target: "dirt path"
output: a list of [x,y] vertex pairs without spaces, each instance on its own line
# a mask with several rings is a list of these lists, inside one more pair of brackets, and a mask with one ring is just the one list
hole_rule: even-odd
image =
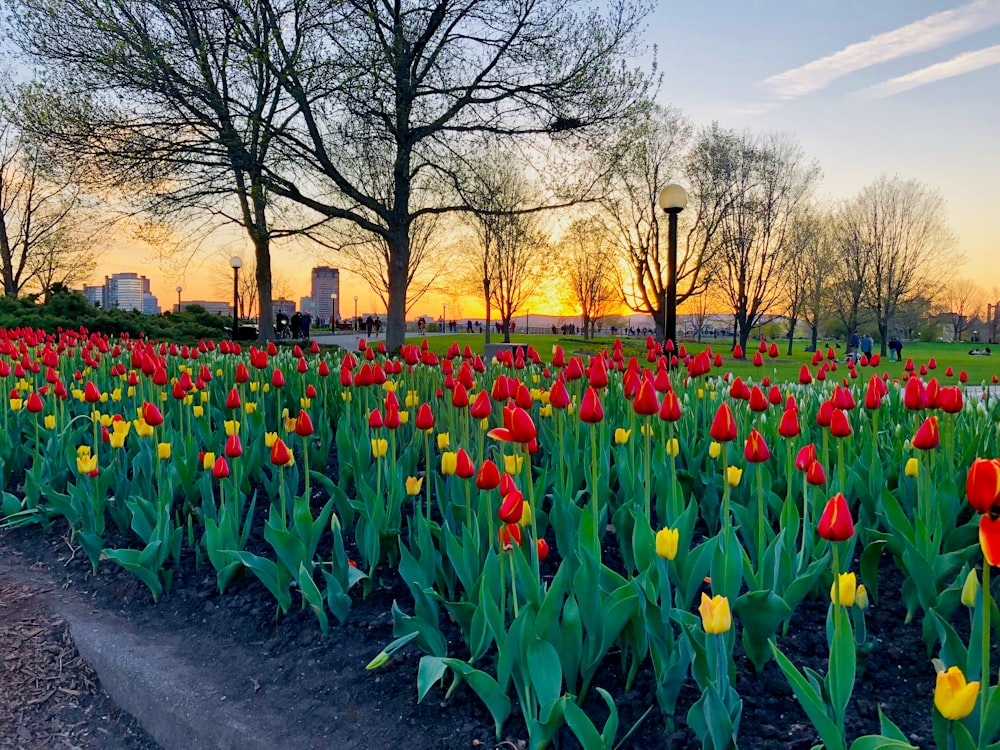
[[148,738],[132,717],[120,711],[101,689],[93,671],[76,650],[65,622],[47,610],[43,601],[50,590],[15,580],[10,571],[0,567],[0,742],[0,747],[21,750],[89,749],[96,750],[157,750],[158,746]]

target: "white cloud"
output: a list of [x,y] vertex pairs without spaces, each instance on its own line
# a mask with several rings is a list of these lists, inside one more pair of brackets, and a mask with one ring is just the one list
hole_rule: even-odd
[[889,80],[866,89],[864,93],[877,97],[887,97],[931,83],[1000,64],[1000,44],[987,48],[961,54],[951,59]]
[[902,27],[874,36],[863,42],[853,44],[831,55],[815,60],[797,68],[769,77],[762,84],[780,99],[790,99],[820,90],[838,78],[862,69],[908,55],[933,49],[1000,23],[1000,0],[975,0],[964,6],[936,13]]

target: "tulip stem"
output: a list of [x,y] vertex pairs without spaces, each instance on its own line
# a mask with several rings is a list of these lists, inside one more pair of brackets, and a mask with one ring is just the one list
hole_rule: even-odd
[[522,449],[526,466],[528,496],[529,500],[531,530],[532,534],[532,559],[536,582],[539,586],[541,584],[540,571],[540,561],[538,553],[537,512],[535,505],[535,497],[531,464],[531,456],[527,444],[521,444]]
[[424,430],[425,466],[426,512],[426,519],[429,521],[431,517],[431,471],[430,462],[429,439],[429,430]]
[[516,619],[519,613],[518,599],[516,589],[516,580],[514,560],[513,561],[514,550],[512,549],[508,554],[508,560],[510,568],[511,578],[511,595],[514,619]]
[[[833,620],[834,630],[833,643],[837,643],[841,625],[841,603],[839,552],[839,542],[831,541],[833,569]],[[839,672],[836,661],[830,659],[830,691],[832,696],[839,695],[837,683],[839,682]],[[842,711],[834,717],[839,731],[842,737],[844,730],[844,719]]]
[[720,532],[723,536],[723,552],[725,559],[728,559],[729,550],[728,547],[728,532],[730,520],[730,486],[728,480],[728,443],[723,443],[721,447],[723,490],[723,517],[720,521]]
[[982,586],[983,624],[981,638],[982,663],[980,699],[980,740],[982,741],[981,731],[985,722],[987,703],[990,692],[991,675],[990,670],[990,613],[992,606],[992,601],[990,585],[990,576],[991,564],[984,558],[983,563]]
[[599,522],[598,495],[598,460],[597,437],[594,424],[590,423],[591,458],[592,482],[592,491],[591,495],[592,507],[592,512],[595,529],[595,533],[600,539]]
[[848,495],[846,484],[846,472],[844,454],[844,440],[847,438],[840,438],[837,443],[838,455],[838,474],[839,490],[846,498]]
[[645,517],[647,520],[651,519],[651,499],[650,472],[651,428],[648,417],[646,418],[642,427],[642,431],[644,436],[644,507]]
[[758,499],[757,563],[758,575],[762,574],[766,548],[765,513],[763,483],[762,475],[763,469],[762,465],[757,464],[755,468],[755,475]]

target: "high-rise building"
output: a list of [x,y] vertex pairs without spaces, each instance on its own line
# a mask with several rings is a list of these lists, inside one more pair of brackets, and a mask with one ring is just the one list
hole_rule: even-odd
[[104,307],[104,285],[85,285],[82,290],[82,294],[87,298],[91,305],[98,307]]
[[148,289],[148,279],[130,271],[129,273],[120,273],[105,277],[104,292],[102,306],[106,309],[115,309],[144,311],[144,305],[145,289]]
[[312,268],[311,277],[311,297],[313,301],[313,314],[318,317],[327,319],[339,316],[340,306],[340,296],[339,269],[323,266]]

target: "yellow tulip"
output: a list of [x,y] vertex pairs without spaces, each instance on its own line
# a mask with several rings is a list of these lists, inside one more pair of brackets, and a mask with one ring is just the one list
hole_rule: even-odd
[[679,443],[677,438],[668,438],[666,445],[666,452],[668,456],[672,457],[676,457],[679,453]]
[[567,407],[566,411],[568,415],[572,415],[575,413],[576,409],[576,405],[575,400]]
[[134,398],[135,394],[135,387],[130,385],[127,389],[126,394],[128,398]]
[[204,414],[204,407],[200,404],[192,407],[192,413],[195,418],[202,418]]
[[352,391],[342,391],[341,396],[342,400],[348,403],[352,401]]
[[97,467],[97,456],[92,456],[77,456],[77,466],[79,474],[91,474]]
[[131,429],[132,423],[124,420],[120,420],[112,422],[113,429],[113,433],[119,433],[127,435]]
[[162,442],[157,445],[157,455],[160,460],[168,460],[171,455],[171,443]]
[[457,453],[447,451],[442,453],[441,458],[441,470],[442,474],[447,476],[454,475],[457,467]]
[[394,382],[386,380],[382,385],[382,387],[385,392],[395,392],[397,389],[397,384]]
[[212,452],[205,452],[203,456],[202,463],[203,469],[207,471],[213,469],[214,465],[216,461],[216,455]]
[[450,434],[446,432],[444,433],[439,433],[437,436],[437,446],[440,451],[445,451],[449,448],[450,444]]
[[77,447],[77,457],[89,457],[91,454],[91,448],[87,445],[82,445]]
[[97,410],[91,410],[90,416],[92,423],[101,423],[102,414]]
[[265,446],[269,449],[273,446],[276,441],[278,436],[277,432],[265,432]]
[[115,431],[109,435],[109,440],[110,446],[114,449],[121,449],[124,445],[127,436],[127,432]]
[[23,400],[19,398],[11,398],[9,401],[11,411],[17,411],[21,410],[23,404]]
[[100,403],[107,403],[109,396],[110,395],[106,392],[102,392],[100,395]]
[[202,404],[209,403],[210,395],[208,391],[202,391],[200,394],[200,400]]
[[547,390],[541,390],[537,398],[543,406],[550,405],[550,392]]
[[696,396],[699,400],[704,398],[704,389],[700,388],[698,388],[696,392]]
[[147,423],[141,418],[134,421],[133,423],[136,430],[136,434],[142,437],[151,437],[154,433],[154,428]]
[[112,401],[116,402],[120,402],[122,398],[122,392],[121,388],[114,388],[111,394]]
[[372,456],[377,459],[383,458],[386,456],[388,448],[388,441],[385,439],[371,439]]
[[222,377],[223,375],[223,371],[221,368],[217,368],[215,372],[215,377]]
[[709,456],[713,459],[717,459],[721,453],[721,444],[714,441],[710,443],[709,450]]
[[731,487],[735,487],[739,485],[744,470],[735,466],[729,466],[727,469],[727,482]]
[[161,402],[166,402],[168,398],[168,392],[164,391],[160,393],[160,398]]
[[732,622],[729,602],[727,597],[719,595],[709,598],[703,591],[699,608],[703,626],[707,634],[721,634],[726,632],[731,628]]
[[980,585],[976,570],[972,568],[967,576],[962,588],[961,597],[962,604],[969,608],[975,608],[976,600],[980,587]]
[[270,384],[266,382],[263,386],[263,393],[269,393],[270,389]]
[[244,411],[249,415],[253,414],[256,410],[257,406],[257,402],[248,401],[244,403]]
[[56,421],[55,416],[50,414],[44,417],[44,427],[49,430],[55,429]]
[[480,428],[482,432],[487,432],[490,428],[488,418],[483,418],[485,419],[480,420]]
[[640,429],[641,433],[644,437],[653,437],[655,431],[652,425],[647,424],[643,424]]
[[309,409],[311,406],[311,399],[307,397],[300,397],[300,408],[305,409]]
[[231,436],[239,433],[240,426],[240,422],[237,420],[225,420],[224,423],[225,431],[227,436]]
[[671,529],[666,527],[657,532],[655,539],[657,555],[663,558],[669,560],[675,559],[677,553],[679,540],[679,530],[675,528]]
[[509,455],[504,457],[504,468],[506,473],[512,475],[516,475],[520,473],[523,463],[523,456]]
[[405,485],[407,495],[411,496],[415,496],[419,494],[421,490],[423,482],[423,478],[414,477],[407,477]]
[[183,405],[188,406],[192,404],[193,402],[193,396],[189,394],[183,397],[182,402]]
[[252,393],[257,393],[259,389],[259,382],[255,381],[251,381],[249,384],[251,394]]
[[408,411],[401,411],[399,414],[400,424],[403,425],[407,424],[410,416]]
[[627,444],[631,434],[631,430],[627,430],[623,428],[616,428],[614,432],[614,441],[616,445],[622,445]]
[[[839,586],[839,602],[841,606],[850,607],[854,605],[857,591],[857,582],[855,573],[852,572],[840,573],[838,578]],[[837,590],[838,586],[836,584],[832,586],[830,591],[831,601],[837,603]]]
[[943,717],[950,720],[959,720],[969,715],[975,706],[979,691],[980,685],[978,681],[967,683],[964,674],[957,666],[952,666],[946,671],[938,671],[934,694],[934,705]]
[[522,505],[522,514],[521,518],[518,522],[520,526],[525,528],[531,525],[532,519],[532,512],[530,504],[525,500]]
[[855,604],[860,610],[865,611],[869,606],[869,601],[866,587],[862,584],[857,587],[855,600]]
[[286,432],[294,432],[296,425],[296,419],[289,417],[284,420],[284,426]]
[[420,404],[418,392],[414,390],[408,390],[405,400],[405,406],[408,408],[412,408]]
[[539,416],[547,418],[552,416],[552,412],[553,408],[551,404],[547,403],[539,408]]
[[112,423],[112,415],[108,414],[102,414],[99,419],[101,425],[106,428],[110,427]]
[[914,478],[918,477],[919,471],[919,462],[917,458],[912,457],[907,460],[905,467],[905,471],[904,469],[905,476]]

